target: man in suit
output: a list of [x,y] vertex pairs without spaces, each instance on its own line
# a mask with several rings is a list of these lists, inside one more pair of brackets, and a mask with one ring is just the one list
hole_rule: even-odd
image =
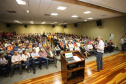
[[49,47],[49,50],[47,52],[47,57],[49,60],[53,58],[55,63],[55,67],[57,68],[57,61],[59,60],[56,56],[56,51],[54,49],[53,51],[51,47]]

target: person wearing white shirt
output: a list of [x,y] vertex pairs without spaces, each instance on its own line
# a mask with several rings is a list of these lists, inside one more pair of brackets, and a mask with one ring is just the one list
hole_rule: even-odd
[[94,51],[93,50],[93,46],[90,41],[89,44],[87,46],[89,50],[88,51],[90,54],[91,56]]
[[120,42],[121,46],[123,52],[124,50],[124,49],[125,37],[123,37],[120,39]]
[[[35,66],[35,62],[37,58],[38,60],[39,55],[37,51],[36,53],[36,49],[33,49],[33,52],[31,53],[32,59],[33,71],[34,75],[36,73]],[[41,69],[40,64],[39,65],[39,69]]]
[[72,51],[73,51],[74,47],[72,43],[70,41],[69,44],[69,50]]
[[21,63],[22,59],[20,55],[19,55],[17,51],[14,51],[14,54],[11,58],[11,63],[12,61],[11,68],[11,78],[14,74],[13,75],[14,71],[14,67],[15,65],[19,65],[20,75],[22,74],[22,67]]
[[97,41],[99,41],[98,45],[94,47],[97,49],[96,62],[97,60],[97,70],[95,71],[100,72],[100,69],[103,70],[103,63],[102,58],[103,60],[104,47],[104,41],[103,43],[102,38],[103,37],[99,36],[97,37]]
[[5,56],[4,58],[4,53],[0,53],[0,74],[1,76],[4,72],[2,69],[2,68],[6,68],[6,71],[5,76],[8,76],[9,74],[9,65],[8,60],[6,60]]
[[24,47],[23,49],[21,45],[20,48],[17,50],[19,54],[22,54],[23,50],[25,50]]
[[80,41],[78,39],[78,42],[76,43],[80,48]]
[[22,60],[25,64],[26,62],[26,67],[24,68],[28,68],[28,72],[30,72],[30,61],[29,57],[30,59],[30,54],[26,52],[28,51],[24,50],[23,49]]
[[36,44],[35,47],[32,49],[36,49],[36,52],[39,53],[39,46],[38,48]]
[[79,48],[78,44],[76,44],[75,49],[75,50],[80,51],[80,46]]

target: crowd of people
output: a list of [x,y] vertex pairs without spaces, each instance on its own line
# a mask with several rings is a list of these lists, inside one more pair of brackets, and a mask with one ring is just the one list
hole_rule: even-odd
[[[88,56],[91,56],[96,54],[96,50],[94,46],[98,45],[98,43],[97,38],[91,38],[87,36],[78,35],[62,33],[49,33],[45,34],[44,32],[42,33],[34,33],[25,34],[27,33],[21,34],[16,34],[16,32],[11,33],[3,32],[4,33],[0,33],[0,75],[3,75],[3,72],[5,76],[9,76],[9,73],[12,78],[14,74],[14,68],[18,66],[20,76],[22,73],[22,69],[23,63],[29,74],[31,71],[31,66],[33,70],[34,75],[36,72],[36,67],[35,67],[37,63],[36,62],[37,60],[39,69],[42,69],[43,60],[44,60],[46,64],[46,68],[48,69],[49,60],[50,62],[52,59],[55,64],[55,67],[57,67],[57,61],[59,61],[61,60],[56,57],[59,56],[61,51],[71,51],[76,50],[80,51],[88,60]],[[111,40],[108,43],[106,39],[105,44],[104,52],[112,52],[114,48],[113,49],[113,44]]]

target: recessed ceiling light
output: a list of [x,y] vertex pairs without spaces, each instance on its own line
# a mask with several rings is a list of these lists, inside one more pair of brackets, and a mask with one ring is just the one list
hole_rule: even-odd
[[26,10],[27,13],[29,13],[29,10]]
[[60,6],[56,9],[61,10],[65,10],[67,7]]
[[18,4],[23,5],[27,5],[26,1],[20,0],[16,0]]
[[79,17],[77,15],[73,15],[72,17]]
[[34,24],[34,22],[32,21],[29,22],[32,24]]
[[14,22],[19,23],[23,24],[19,21],[17,20],[16,20],[14,20]]
[[87,11],[83,13],[88,14],[92,12],[90,11]]
[[47,22],[43,22],[40,24],[45,24]]
[[55,16],[59,14],[57,13],[53,13],[50,15],[54,15]]
[[53,22],[56,23],[58,22]]
[[86,21],[88,20],[83,20]]
[[94,19],[92,18],[87,18],[90,19]]

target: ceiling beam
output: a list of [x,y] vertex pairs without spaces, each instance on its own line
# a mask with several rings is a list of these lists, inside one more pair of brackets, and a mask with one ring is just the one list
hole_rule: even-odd
[[112,13],[118,14],[124,16],[122,15],[126,15],[126,13],[125,13],[111,9],[100,6],[89,3],[76,0],[53,0],[55,1],[64,2],[74,4],[88,7],[97,9],[105,11]]

